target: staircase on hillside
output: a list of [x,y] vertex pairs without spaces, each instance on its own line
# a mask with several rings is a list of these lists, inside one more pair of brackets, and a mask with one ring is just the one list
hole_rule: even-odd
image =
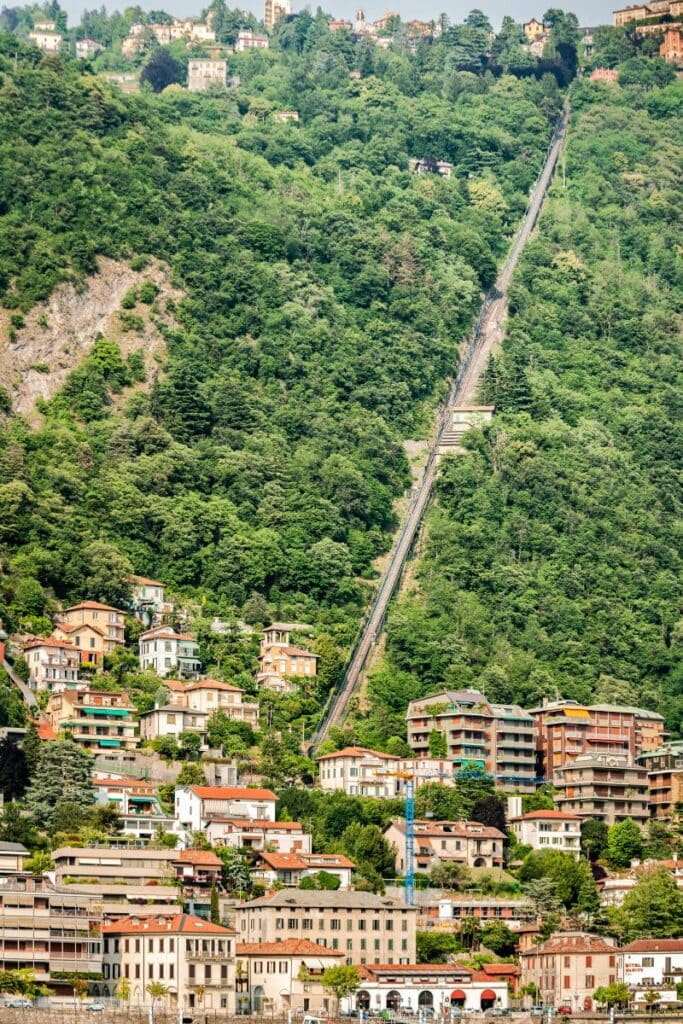
[[462,438],[468,430],[481,427],[492,419],[495,406],[465,405],[450,409],[449,420],[444,427],[439,437],[438,448],[438,454],[442,455],[455,452],[461,449]]

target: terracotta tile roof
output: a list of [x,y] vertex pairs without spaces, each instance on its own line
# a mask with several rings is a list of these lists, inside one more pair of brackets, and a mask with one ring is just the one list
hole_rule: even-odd
[[79,632],[82,630],[91,630],[102,636],[105,636],[104,631],[90,623],[71,624],[63,621],[58,621],[55,627],[66,633],[72,633]]
[[141,576],[135,575],[131,575],[128,579],[128,581],[141,585],[144,585],[160,587],[164,587],[166,585],[164,583],[148,578]]
[[494,976],[517,976],[521,974],[520,967],[514,964],[494,963],[485,964],[481,964],[481,970],[485,975]]
[[64,613],[82,609],[112,611],[123,615],[126,613],[122,610],[96,601],[84,601],[66,609]]
[[546,809],[527,813],[520,816],[511,818],[510,821],[557,820],[570,820],[578,822],[582,820],[580,816],[554,809]]
[[639,939],[621,948],[620,952],[641,952],[645,953],[658,952],[666,953],[671,952],[683,952],[683,939]]
[[163,687],[173,692],[185,692],[186,688],[185,682],[179,680],[164,678],[162,682]]
[[396,756],[366,748],[350,746],[337,751],[316,758],[317,761],[328,759],[333,759],[341,757],[360,757],[369,756],[398,762],[400,758]]
[[343,855],[337,854],[304,854],[308,867],[335,867],[347,869],[355,869],[356,865],[350,859]]
[[278,797],[271,791],[267,789],[233,787],[190,786],[191,791],[204,800],[239,800],[256,799],[277,801]]
[[254,831],[268,831],[272,830],[281,831],[290,831],[303,832],[303,825],[299,822],[277,821],[256,821],[249,819],[210,817],[207,821],[225,824],[231,824],[237,829],[245,829]]
[[473,980],[474,972],[469,968],[461,964],[441,964],[377,965],[359,965],[359,971],[362,977],[369,978],[377,974],[391,974],[395,975],[406,974],[442,975],[457,974],[465,974],[470,976],[470,980]]
[[609,943],[599,936],[586,933],[559,933],[530,950],[520,952],[520,956],[533,956],[543,954],[575,954],[608,953],[613,954],[617,951],[617,947]]
[[196,638],[188,634],[177,633],[171,629],[167,629],[163,632],[155,631],[149,631],[141,634],[139,639],[143,640],[154,640],[158,639],[165,640],[178,640],[194,642],[197,643]]
[[53,636],[45,638],[36,637],[24,645],[24,651],[38,647],[44,647],[64,649],[69,651],[78,655],[80,651],[73,644],[60,640]]
[[153,795],[157,794],[155,788],[150,784],[134,780],[126,779],[94,779],[92,783],[96,786],[118,788],[134,788],[139,791]]
[[185,849],[180,852],[177,858],[178,862],[219,868],[222,867],[222,860],[212,851]]
[[210,689],[222,691],[243,692],[239,687],[221,681],[208,679],[202,679],[188,684],[184,689],[186,692],[204,689]]
[[280,942],[252,943],[237,943],[236,950],[236,956],[271,955],[290,955],[342,957],[346,955],[341,951],[325,947],[307,939],[286,939]]
[[140,918],[132,915],[110,924],[103,925],[102,933],[111,935],[148,933],[154,934],[179,933],[193,935],[211,934],[209,935],[227,936],[236,934],[234,930],[225,928],[193,915],[179,914],[160,914],[144,918]]
[[40,720],[35,723],[39,739],[43,741],[57,740],[57,735],[51,724],[44,720]]
[[[441,821],[415,820],[415,835],[421,838],[447,838],[451,836],[458,838],[472,838],[505,839],[504,833],[493,827],[486,826],[474,821]],[[405,830],[405,819],[394,819],[391,824],[401,831]]]
[[263,851],[260,855],[260,860],[264,862],[275,870],[303,870],[309,865],[296,853],[277,853]]
[[272,652],[275,648],[281,654],[285,654],[291,657],[306,657],[318,659],[317,655],[309,651],[291,646],[282,646],[278,644],[273,644],[266,648],[260,658],[263,658],[267,653]]

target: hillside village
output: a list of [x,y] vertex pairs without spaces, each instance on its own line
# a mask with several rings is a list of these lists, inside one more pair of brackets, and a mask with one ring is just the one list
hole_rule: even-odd
[[[167,1014],[186,1022],[247,1015],[315,1024],[340,1017],[451,1023],[468,1015],[593,1015],[618,1009],[650,1014],[683,1008],[683,743],[649,691],[641,707],[625,697],[625,681],[603,674],[591,699],[578,701],[542,679],[539,700],[503,699],[492,675],[453,684],[453,672],[413,690],[398,673],[389,682],[408,699],[387,709],[388,734],[368,744],[367,693],[356,696],[350,717],[316,745],[310,736],[343,677],[348,637],[334,608],[306,615],[318,603],[245,584],[240,599],[212,599],[209,586],[174,585],[139,573],[158,571],[130,547],[130,563],[90,544],[87,589],[69,584],[65,601],[48,587],[0,630],[0,690],[5,724],[0,729],[0,990],[6,1010],[88,1012]],[[262,19],[215,4],[195,20],[129,8],[112,29],[93,12],[70,30],[63,14],[28,16],[10,29],[46,64],[58,55],[128,94],[149,88],[200,105],[230,90],[240,118],[270,122],[295,135],[305,125],[303,112],[242,93],[244,73],[278,53],[295,16],[289,0],[266,0]],[[683,0],[656,0],[614,12],[614,26],[581,28],[578,60],[587,88],[613,93],[635,73],[628,61],[645,56],[671,79],[682,64]],[[551,101],[571,63],[552,17],[505,25],[497,36],[476,19],[467,28],[480,39],[479,69],[504,66],[538,78]],[[358,47],[343,73],[345,89],[366,78],[375,51],[421,53],[450,30],[445,19],[403,22],[394,11],[371,21],[361,9],[353,21],[320,14],[320,31]],[[456,186],[454,159],[438,159],[426,149],[408,158],[406,174],[428,205],[435,189]],[[498,217],[499,192],[482,177],[481,221]],[[402,288],[413,278],[413,255],[395,253]],[[168,534],[181,553],[185,509]],[[584,279],[579,258],[567,253],[568,276]],[[253,233],[269,254],[273,236],[257,225]],[[365,555],[347,569],[359,578]],[[285,501],[274,487],[270,511]],[[133,317],[139,289],[124,306]],[[676,629],[662,622],[668,646]],[[349,618],[358,610],[343,592]],[[138,443],[122,432],[117,444]],[[236,401],[237,419],[250,411]],[[388,215],[405,216],[400,203]]]

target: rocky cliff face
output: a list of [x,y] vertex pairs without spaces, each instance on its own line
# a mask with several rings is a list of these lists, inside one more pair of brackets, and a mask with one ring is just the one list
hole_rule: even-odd
[[[135,351],[143,351],[148,379],[164,348],[164,340],[156,324],[162,321],[172,325],[172,315],[168,308],[169,299],[178,302],[183,296],[170,285],[168,268],[157,262],[151,262],[143,271],[135,271],[125,263],[99,257],[99,273],[88,279],[85,287],[78,290],[70,283],[58,287],[47,302],[39,304],[26,315],[24,326],[17,330],[14,339],[10,339],[10,321],[8,311],[0,310],[0,365],[3,371],[1,381],[11,394],[14,410],[34,422],[38,415],[34,405],[38,398],[50,398],[64,383],[69,373],[79,365],[100,334],[118,343],[124,356]],[[142,319],[142,328],[125,330],[120,317],[122,300],[131,289],[140,286],[144,281],[152,281],[159,290],[153,307],[141,303],[126,312]]]

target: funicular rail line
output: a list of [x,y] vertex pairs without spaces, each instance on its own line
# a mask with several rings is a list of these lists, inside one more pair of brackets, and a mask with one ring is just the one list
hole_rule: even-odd
[[562,146],[569,117],[569,106],[567,102],[550,143],[545,161],[530,195],[529,203],[512,242],[508,254],[495,282],[481,306],[477,320],[462,357],[459,370],[437,415],[430,452],[422,477],[415,491],[403,526],[395,542],[373,603],[361,629],[354,649],[339,686],[328,701],[320,723],[309,741],[309,750],[313,751],[326,736],[330,728],[343,720],[349,701],[355,690],[371,650],[381,630],[391,598],[396,588],[432,494],[441,442],[450,425],[453,409],[473,401],[490,354],[499,337],[500,325],[506,311],[508,289],[512,275],[539,216]]

